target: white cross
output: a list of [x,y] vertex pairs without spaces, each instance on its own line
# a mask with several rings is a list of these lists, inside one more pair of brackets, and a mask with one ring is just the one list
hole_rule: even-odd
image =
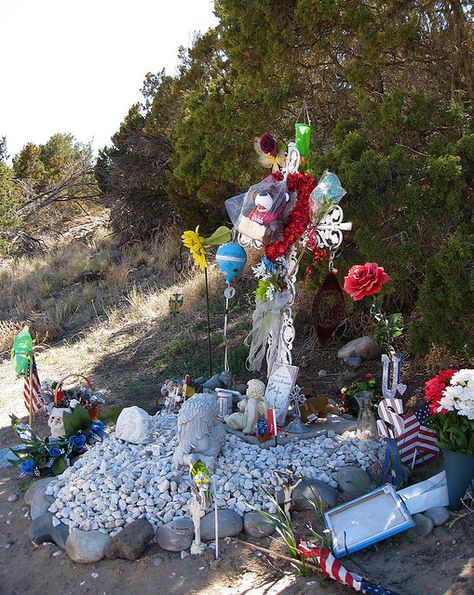
[[350,231],[352,228],[352,222],[343,222],[344,214],[342,208],[338,205],[332,205],[327,213],[316,227],[316,236],[319,249],[328,248],[333,251],[337,250],[343,242],[343,231]]

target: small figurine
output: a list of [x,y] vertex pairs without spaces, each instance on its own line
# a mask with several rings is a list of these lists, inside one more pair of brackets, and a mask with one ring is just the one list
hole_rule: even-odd
[[64,413],[70,413],[73,411],[69,408],[52,407],[47,422],[51,432],[51,437],[56,438],[65,438],[64,418],[63,420]]
[[194,395],[196,391],[195,390],[190,374],[186,374],[184,380],[183,379],[182,394],[185,400],[186,399]]
[[247,384],[247,400],[243,400],[238,403],[239,412],[226,416],[224,420],[231,429],[240,430],[245,434],[252,434],[257,432],[257,424],[260,417],[265,417],[267,408],[264,400],[265,390],[265,384],[261,381],[257,379],[250,379]]

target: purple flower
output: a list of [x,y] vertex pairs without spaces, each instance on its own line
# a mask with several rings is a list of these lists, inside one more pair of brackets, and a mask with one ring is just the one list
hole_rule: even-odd
[[266,131],[260,138],[260,148],[264,154],[270,154],[274,157],[276,156],[278,148],[278,143],[275,137]]
[[34,460],[28,459],[21,463],[20,468],[22,475],[35,475],[36,463]]

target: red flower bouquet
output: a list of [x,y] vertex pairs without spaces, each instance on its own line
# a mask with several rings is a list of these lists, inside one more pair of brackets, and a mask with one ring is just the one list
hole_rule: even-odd
[[436,376],[425,383],[425,401],[428,402],[431,415],[434,415],[438,413],[446,414],[448,410],[441,408],[440,401],[443,396],[443,392],[450,383],[451,377],[458,371],[454,369],[447,369],[439,372]]

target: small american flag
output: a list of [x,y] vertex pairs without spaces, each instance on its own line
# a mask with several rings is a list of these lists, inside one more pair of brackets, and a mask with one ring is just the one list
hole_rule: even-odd
[[274,408],[269,408],[267,412],[267,424],[268,430],[271,436],[277,436],[278,431],[276,417],[276,409]]
[[31,378],[31,388],[30,385],[30,370],[31,362],[29,363],[27,373],[24,378],[24,404],[28,412],[30,413],[30,402],[32,410],[31,413],[34,413],[43,407],[46,403],[41,394],[41,386],[38,374],[36,363],[33,357],[33,372]]
[[316,560],[325,576],[345,585],[352,587],[354,590],[367,595],[397,595],[396,593],[374,584],[356,574],[349,571],[336,559],[328,548],[320,548],[303,541],[298,544],[298,551],[301,557],[311,560]]
[[409,413],[403,415],[404,425],[404,430],[402,434],[396,438],[401,461],[413,467],[422,463],[434,457],[439,453],[439,449],[436,444],[437,440],[437,436],[435,432],[424,425],[430,414],[428,402]]

